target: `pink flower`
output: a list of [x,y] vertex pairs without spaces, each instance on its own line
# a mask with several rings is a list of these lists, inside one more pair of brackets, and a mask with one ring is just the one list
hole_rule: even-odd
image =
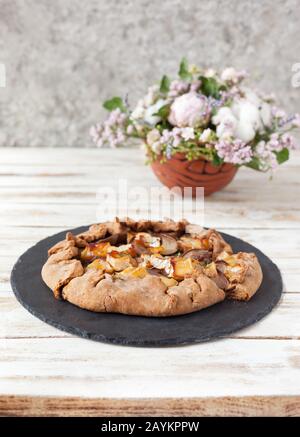
[[192,82],[190,88],[190,90],[194,92],[198,91],[199,88],[201,84],[201,81],[199,80],[195,80],[197,81]]
[[133,134],[134,130],[134,129],[133,125],[128,125],[126,132],[129,136],[130,135]]
[[92,126],[90,130],[90,134],[94,143],[99,147],[101,147],[104,145],[108,145],[113,148],[123,144],[126,139],[126,126],[127,116],[118,109],[114,109],[109,115],[102,125],[97,123],[96,126]]
[[288,133],[284,133],[281,138],[282,144],[282,148],[287,148],[290,150],[294,150],[298,148],[298,144],[296,142],[294,137]]
[[182,94],[187,92],[189,88],[189,83],[186,82],[181,80],[173,80],[170,85],[170,89],[168,95],[168,97],[172,97],[173,98],[178,96]]
[[275,154],[271,149],[269,144],[264,141],[260,141],[257,145],[255,151],[255,157],[259,159],[259,169],[263,171],[266,171],[270,169],[275,170],[278,166],[278,164],[277,159]]
[[272,116],[275,118],[279,119],[283,119],[287,118],[287,115],[285,111],[275,106],[274,105],[271,109]]
[[273,133],[270,137],[270,139],[267,144],[270,151],[274,151],[278,152],[282,150],[283,146],[281,142],[280,141],[278,133]]
[[244,164],[250,162],[252,159],[252,151],[251,147],[241,140],[238,139],[234,141],[221,141],[215,145],[219,158],[223,158],[224,162],[230,163],[238,165]]
[[189,127],[183,128],[175,127],[170,131],[166,129],[162,132],[162,135],[160,139],[160,143],[169,146],[169,148],[175,148],[181,143],[195,138],[195,136],[194,129]]
[[95,144],[98,140],[99,136],[99,132],[96,126],[92,125],[94,126],[91,126],[90,131],[90,133],[89,131],[91,137],[94,143],[95,141]]
[[182,127],[194,127],[203,125],[207,122],[209,114],[209,106],[207,102],[207,98],[194,92],[190,92],[176,98],[171,106],[169,115],[168,119],[171,124],[175,126]]

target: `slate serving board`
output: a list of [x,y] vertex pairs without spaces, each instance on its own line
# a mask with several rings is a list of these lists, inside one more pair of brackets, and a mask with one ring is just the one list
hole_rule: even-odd
[[[276,265],[265,255],[255,247],[235,237],[222,233],[225,240],[230,243],[234,251],[254,252],[257,256],[262,267],[264,279],[260,288],[252,299],[248,302],[242,302],[226,300],[208,308],[191,314],[164,318],[151,318],[118,314],[96,313],[81,309],[67,302],[55,300],[49,288],[43,283],[40,272],[47,257],[47,250],[58,241],[65,238],[66,230],[39,242],[24,253],[17,261],[12,271],[11,278],[11,285],[17,299],[29,312],[43,321],[59,329],[81,337],[97,341],[123,345],[144,346],[162,346],[181,345],[208,341],[231,334],[258,321],[268,314],[278,302],[281,296],[283,286],[280,272]],[[76,234],[85,230],[89,227],[82,227],[71,230]]]

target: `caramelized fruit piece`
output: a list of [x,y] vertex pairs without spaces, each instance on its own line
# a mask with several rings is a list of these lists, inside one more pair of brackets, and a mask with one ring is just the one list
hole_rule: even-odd
[[209,240],[207,238],[203,238],[199,241],[201,241],[202,248],[207,250],[211,249],[210,248]]
[[159,276],[161,281],[168,287],[170,287],[174,286],[178,284],[178,280],[177,282],[174,278],[163,277],[165,276]]
[[244,277],[244,270],[242,266],[237,264],[233,265],[235,266],[227,266],[225,269],[224,274],[227,279],[231,282],[242,282]]
[[225,277],[231,282],[243,282],[246,271],[245,267],[236,254],[228,254],[225,250],[218,255],[217,260],[217,269],[224,273]]
[[108,250],[111,246],[109,242],[100,242],[96,243],[91,243],[86,246],[82,251],[80,255],[81,259],[84,261],[90,261],[95,258],[100,257],[104,257],[108,254],[107,253]]
[[113,273],[113,270],[109,263],[103,260],[99,259],[95,259],[94,261],[87,266],[87,269],[95,269],[101,271],[102,273],[106,272],[109,273]]
[[218,274],[217,267],[215,263],[216,262],[211,262],[211,263],[207,265],[204,269],[205,274],[210,277],[217,276]]
[[142,256],[144,264],[147,267],[153,267],[159,270],[163,270],[168,276],[172,276],[174,269],[170,258],[159,256],[161,255],[147,255],[147,254]]
[[160,247],[149,247],[148,249],[150,253],[155,254],[161,254],[159,253],[163,254],[163,250],[164,250],[163,246],[158,246]]
[[137,232],[135,239],[139,241],[142,241],[146,247],[150,247],[154,248],[159,247],[161,246],[161,242],[159,237],[154,236],[148,233],[142,232],[138,233]]
[[210,248],[209,240],[206,238],[194,237],[183,235],[180,239],[178,243],[181,250],[185,251],[184,252],[192,249],[196,249],[209,250]]
[[223,261],[227,264],[233,267],[234,266],[238,263],[238,261],[235,255],[232,255],[228,253],[225,251],[224,251],[220,253],[217,258],[217,261]]
[[124,252],[129,253],[129,251],[132,247],[132,245],[130,244],[123,244],[125,245],[115,246],[110,246],[107,251],[108,253],[113,252]]
[[174,258],[172,261],[174,269],[174,275],[173,273],[174,278],[183,278],[188,275],[190,275],[194,272],[196,265],[196,261],[191,258],[185,258],[187,259],[181,258]]
[[189,236],[182,236],[180,239],[181,246],[185,249],[183,250],[198,249],[202,249],[202,245],[200,240],[196,238],[193,238]]
[[204,269],[204,273],[210,278],[214,281],[217,286],[225,291],[228,287],[229,283],[226,277],[222,271],[218,270],[218,265],[214,262],[209,263]]
[[137,255],[143,255],[141,254],[151,253],[155,254],[157,253],[161,253],[163,249],[161,245],[161,241],[159,237],[153,236],[151,234],[144,232],[141,232],[137,233],[132,241],[132,245]]
[[147,274],[147,269],[143,267],[139,266],[140,267],[129,267],[119,273],[118,272],[118,277],[125,278],[131,277],[132,278],[137,278],[141,279],[145,277]]
[[128,254],[120,252],[115,251],[111,251],[107,256],[107,260],[111,266],[112,266],[115,271],[121,271],[136,264],[136,260],[135,260]]

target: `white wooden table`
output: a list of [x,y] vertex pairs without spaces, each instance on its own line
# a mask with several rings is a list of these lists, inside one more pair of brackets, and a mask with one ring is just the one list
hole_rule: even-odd
[[1,202],[0,225],[1,244],[0,285],[0,414],[25,415],[128,415],[132,414],[259,415],[300,415],[300,409],[300,154],[295,153],[292,161],[281,167],[271,182],[267,176],[246,169],[240,170],[230,186],[206,200],[205,224],[240,237],[257,246],[277,263],[283,274],[285,289],[282,301],[270,315],[255,325],[226,338],[208,343],[182,347],[162,348],[139,348],[109,345],[77,338],[51,327],[30,315],[14,298],[9,281],[11,268],[19,255],[40,239],[65,229],[95,222],[95,193],[98,187],[117,177],[127,178],[132,182],[143,181],[144,185],[157,184],[150,169],[143,166],[143,156],[141,150],[35,149],[2,149],[0,161],[0,198]]

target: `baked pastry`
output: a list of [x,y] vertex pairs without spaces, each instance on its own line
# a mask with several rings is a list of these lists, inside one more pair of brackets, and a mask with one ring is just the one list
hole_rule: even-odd
[[255,254],[240,252],[234,255],[231,247],[215,229],[204,229],[197,225],[193,225],[184,220],[177,222],[171,220],[159,221],[120,219],[114,221],[92,225],[88,231],[75,235],[69,232],[65,239],[49,249],[48,258],[42,269],[42,278],[54,294],[55,298],[65,300],[79,307],[96,312],[111,312],[135,315],[164,317],[189,313],[211,306],[227,298],[248,301],[260,286],[262,279],[262,271]]

